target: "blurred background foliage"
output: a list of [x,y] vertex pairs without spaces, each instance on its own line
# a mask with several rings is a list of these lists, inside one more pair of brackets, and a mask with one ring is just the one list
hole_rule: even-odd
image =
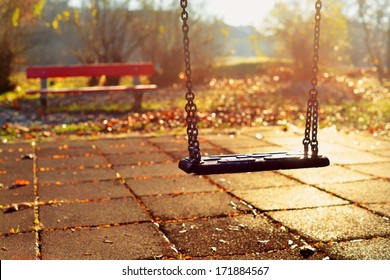
[[[69,0],[0,0],[0,137],[31,138],[59,134],[75,133],[79,135],[109,132],[148,131],[164,131],[168,129],[181,129],[185,122],[183,111],[185,101],[183,97],[183,51],[179,0],[83,0],[76,6]],[[303,124],[312,60],[314,0],[275,0],[268,14],[259,10],[259,18],[263,18],[261,25],[233,26],[205,11],[213,3],[205,0],[191,1],[190,16],[191,60],[201,127],[219,128],[241,126]],[[390,0],[325,0],[322,9],[319,83],[321,128],[334,127],[348,131],[367,131],[373,135],[390,137]],[[27,65],[44,65],[88,63],[115,63],[152,61],[156,70],[150,82],[159,84],[159,91],[151,95],[145,93],[142,112],[138,112],[131,107],[133,95],[125,94],[50,96],[49,116],[42,119],[36,112],[38,96],[26,96],[24,90],[39,87],[39,80],[26,80],[24,70]],[[82,86],[98,80],[80,78],[75,80],[57,79],[52,81],[56,87]],[[127,76],[122,81],[107,79],[107,84],[128,83]],[[237,6],[240,17],[246,15],[244,9],[254,8]],[[222,6],[230,1],[219,0]]]
[[[1,27],[0,36],[0,92],[7,92],[15,86],[10,78],[13,73],[23,70],[26,65],[41,64],[106,63],[134,61],[152,61],[157,69],[152,81],[162,86],[169,85],[178,81],[183,66],[182,57],[182,36],[180,22],[180,9],[177,1],[137,0],[82,0],[80,6],[74,7],[66,0],[0,0]],[[202,9],[191,9],[190,30],[192,59],[196,82],[208,80],[218,64],[228,64],[233,58],[258,58],[262,60],[277,60],[290,62],[296,78],[304,78],[310,70],[313,32],[314,1],[285,0],[276,2],[261,29],[250,26],[229,26],[219,19],[204,17]],[[375,67],[378,78],[382,83],[390,76],[390,0],[329,0],[324,2],[322,17],[320,60],[324,66],[343,69]]]

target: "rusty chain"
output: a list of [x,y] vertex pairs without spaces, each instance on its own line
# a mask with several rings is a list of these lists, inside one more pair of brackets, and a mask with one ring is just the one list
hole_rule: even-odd
[[198,139],[198,131],[197,124],[198,122],[197,107],[194,101],[195,97],[195,93],[193,91],[192,76],[190,58],[190,50],[189,27],[188,23],[189,15],[186,9],[188,4],[186,0],[180,0],[180,4],[182,9],[181,15],[182,23],[183,21],[182,28],[183,35],[184,55],[186,83],[187,91],[185,97],[187,101],[185,108],[187,114],[186,119],[187,125],[188,147],[190,161],[194,163],[199,163],[201,159],[200,147]]
[[[316,13],[315,14],[314,39],[313,50],[314,50],[313,57],[312,75],[311,84],[312,86],[309,92],[309,99],[307,105],[306,121],[305,132],[305,136],[303,140],[304,151],[307,156],[310,144],[311,148],[311,152],[312,156],[318,156],[318,142],[317,138],[318,126],[318,94],[317,85],[318,81],[317,77],[318,71],[319,54],[320,34],[320,30],[321,12],[322,4],[321,0],[317,0],[315,4]],[[310,131],[311,133],[311,139],[310,136]]]

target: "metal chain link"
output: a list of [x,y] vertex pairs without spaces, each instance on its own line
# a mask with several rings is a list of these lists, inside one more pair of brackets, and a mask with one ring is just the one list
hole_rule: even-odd
[[195,97],[195,93],[193,91],[192,76],[190,58],[190,50],[189,27],[188,22],[189,15],[186,9],[188,4],[186,0],[180,0],[180,4],[182,9],[181,15],[182,23],[183,21],[182,28],[183,35],[184,55],[186,83],[187,91],[185,97],[187,101],[185,108],[187,114],[186,119],[187,126],[188,144],[189,157],[192,163],[199,163],[201,159],[200,145],[198,139],[198,131],[197,124],[199,118],[197,114],[197,107],[194,101]]
[[[318,82],[317,76],[318,72],[319,53],[320,41],[320,28],[321,14],[322,2],[319,0],[317,0],[315,4],[316,11],[315,15],[314,38],[314,42],[313,47],[314,51],[313,56],[312,76],[311,83],[312,87],[309,92],[309,99],[307,105],[305,135],[304,140],[303,138],[304,151],[307,156],[308,153],[309,145],[311,146],[311,150],[312,156],[318,156],[318,142],[317,138],[318,126],[318,91],[316,87]],[[310,131],[311,133],[311,139],[310,136]]]

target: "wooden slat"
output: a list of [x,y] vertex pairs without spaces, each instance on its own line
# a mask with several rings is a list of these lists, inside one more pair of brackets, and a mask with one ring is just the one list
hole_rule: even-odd
[[83,77],[100,76],[104,75],[109,76],[151,76],[154,72],[154,68],[152,63],[134,63],[128,64],[99,64],[77,65],[71,65],[41,66],[31,66],[26,68],[26,74],[27,78],[39,78],[62,77]]
[[146,91],[153,90],[157,89],[157,85],[151,84],[146,85],[126,86],[104,86],[88,87],[68,88],[50,89],[45,89],[29,90],[25,92],[28,94],[39,94],[43,93],[62,94],[68,94],[87,93],[91,93],[114,92],[123,92]]

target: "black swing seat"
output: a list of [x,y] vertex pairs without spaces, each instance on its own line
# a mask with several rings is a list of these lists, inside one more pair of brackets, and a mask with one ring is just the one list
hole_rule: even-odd
[[288,169],[311,168],[328,166],[330,162],[328,158],[320,155],[315,156],[309,155],[311,154],[306,155],[302,152],[272,152],[268,153],[238,154],[220,155],[201,157],[200,163],[192,163],[188,156],[179,161],[179,168],[189,174],[193,173],[201,175],[250,172]]

